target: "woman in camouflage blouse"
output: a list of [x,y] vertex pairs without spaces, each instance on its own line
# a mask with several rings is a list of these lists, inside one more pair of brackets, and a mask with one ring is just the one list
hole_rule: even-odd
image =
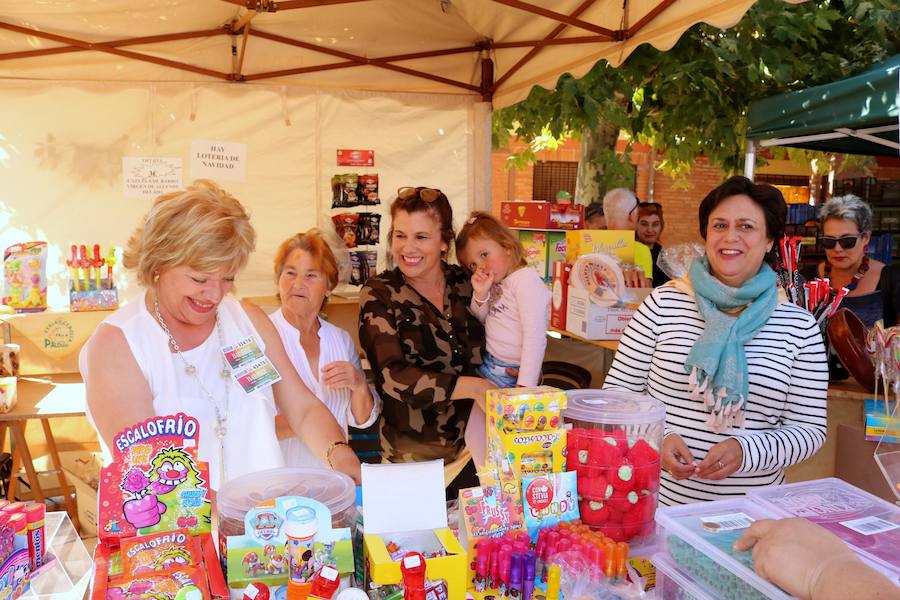
[[483,326],[468,310],[472,294],[469,276],[460,266],[444,262],[453,241],[452,210],[446,196],[437,189],[402,187],[391,206],[390,250],[396,267],[368,280],[360,294],[360,342],[371,365],[378,391],[384,403],[381,430],[382,458],[390,463],[444,459],[448,496],[452,498],[457,488],[477,485],[473,466],[464,447],[463,436],[474,398],[483,402],[486,390],[495,387],[486,380],[477,376],[485,341]]

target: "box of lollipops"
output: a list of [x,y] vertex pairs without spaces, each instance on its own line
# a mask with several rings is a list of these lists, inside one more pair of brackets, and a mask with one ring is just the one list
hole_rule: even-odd
[[101,470],[98,494],[98,544],[95,550],[91,600],[142,598],[158,600],[214,600],[228,598],[228,592],[210,532],[211,519],[208,464],[198,460],[199,425],[196,419],[183,413],[153,417],[121,431],[114,439],[112,463]]

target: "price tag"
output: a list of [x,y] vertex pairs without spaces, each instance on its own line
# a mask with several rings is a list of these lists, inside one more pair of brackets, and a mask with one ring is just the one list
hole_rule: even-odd
[[863,518],[840,522],[840,524],[854,531],[863,535],[873,535],[886,532],[895,529],[900,528],[900,524],[895,523],[876,517],[867,517]]
[[717,515],[700,518],[705,530],[716,533],[741,529],[746,529],[754,522],[753,518],[743,513],[731,513],[729,514]]

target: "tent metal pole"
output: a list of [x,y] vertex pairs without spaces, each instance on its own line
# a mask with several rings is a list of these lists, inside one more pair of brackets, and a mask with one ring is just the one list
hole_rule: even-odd
[[744,176],[752,181],[754,179],[755,171],[756,147],[756,142],[753,140],[746,140],[746,149],[744,169]]

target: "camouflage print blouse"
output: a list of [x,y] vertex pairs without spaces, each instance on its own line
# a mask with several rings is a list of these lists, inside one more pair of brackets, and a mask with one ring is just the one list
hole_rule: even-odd
[[444,303],[447,312],[443,314],[408,284],[398,268],[369,279],[360,294],[359,340],[371,366],[379,393],[384,402],[381,430],[382,456],[392,462],[420,461],[441,458],[454,459],[464,445],[463,435],[472,404],[468,401],[450,401],[458,376],[477,375],[477,368],[481,363],[485,339],[483,325],[467,310],[473,293],[468,275],[460,266],[443,264],[446,283]]

